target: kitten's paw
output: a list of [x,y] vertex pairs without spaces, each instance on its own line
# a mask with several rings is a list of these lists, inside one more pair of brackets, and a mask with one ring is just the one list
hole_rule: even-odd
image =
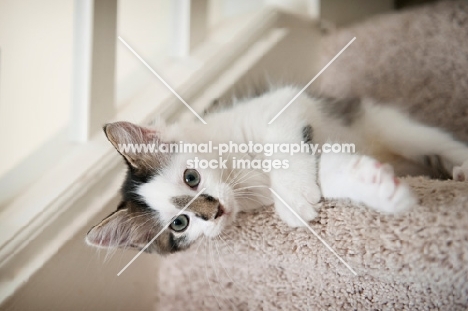
[[311,204],[315,204],[321,201],[322,195],[319,186],[316,184],[314,184],[314,186],[305,190],[303,193],[304,198]]
[[355,161],[351,163],[351,171],[356,177],[358,181],[369,184],[378,184],[389,177],[393,177],[394,173],[393,168],[387,164],[383,164],[376,160],[370,157],[366,156],[359,156]]
[[379,203],[374,209],[387,213],[397,213],[405,211],[409,209],[413,206],[417,204],[417,200],[413,193],[408,185],[402,182],[398,178],[394,177],[391,179],[387,179],[382,182],[379,189]]
[[452,172],[453,180],[460,181],[468,181],[468,160],[461,165],[462,166],[457,166],[453,168],[453,174]]
[[[296,227],[305,226],[301,219],[306,222],[310,221],[317,217],[318,213],[310,203],[303,197],[299,196],[295,198],[289,198],[289,203],[286,198],[284,199],[288,206],[286,206],[279,200],[275,197],[275,207],[278,214],[281,219],[288,225],[292,227]],[[290,210],[292,209],[297,215],[297,216]]]
[[397,213],[408,209],[417,203],[416,199],[412,193],[410,187],[394,176],[393,168],[387,164],[383,164],[372,158],[363,155],[352,164],[352,171],[355,176],[357,181],[363,184],[363,202],[372,208],[379,211],[389,213]]

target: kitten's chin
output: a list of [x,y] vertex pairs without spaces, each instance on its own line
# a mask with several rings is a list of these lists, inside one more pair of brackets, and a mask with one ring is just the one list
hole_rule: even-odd
[[211,230],[207,232],[205,232],[205,236],[210,237],[208,238],[212,238],[216,237],[223,231],[224,227],[217,226]]
[[233,210],[226,209],[224,213],[224,214],[214,221],[214,226],[209,230],[205,232],[205,236],[212,238],[217,236],[222,233],[223,230],[235,220],[236,212]]

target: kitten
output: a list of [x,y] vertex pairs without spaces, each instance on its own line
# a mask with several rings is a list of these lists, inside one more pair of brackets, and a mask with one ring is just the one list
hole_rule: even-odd
[[[185,249],[202,236],[214,237],[233,222],[238,212],[274,205],[279,217],[290,226],[302,226],[300,219],[290,211],[289,206],[305,221],[313,220],[318,215],[313,205],[323,198],[347,198],[384,213],[395,213],[407,210],[417,202],[408,185],[396,179],[392,166],[383,162],[391,163],[399,174],[426,174],[436,177],[449,177],[461,181],[468,181],[468,147],[441,130],[419,124],[395,109],[376,105],[369,99],[330,99],[312,98],[302,93],[272,124],[267,124],[300,90],[290,87],[284,87],[244,101],[227,110],[206,116],[207,126],[196,120],[168,126],[143,127],[126,122],[109,123],[103,128],[108,139],[122,155],[129,169],[122,188],[122,200],[117,210],[88,232],[86,242],[91,245],[101,247],[130,247],[141,249],[158,234],[157,239],[144,251],[165,254]],[[163,153],[142,152],[138,153],[122,149],[123,144],[160,144],[180,141],[201,144],[211,141],[215,145],[229,142],[242,143],[313,143],[321,146],[327,143],[353,143],[360,154],[334,153],[320,153],[312,154],[304,152],[293,154],[278,152],[269,157],[261,153],[242,153],[238,150],[225,155],[220,159],[217,151],[192,153],[173,152]],[[287,166],[270,170],[234,168],[235,159],[277,160]],[[209,160],[225,160],[226,167],[218,169],[189,167],[195,158]],[[174,216],[188,205],[182,214]],[[270,188],[278,195],[273,195]]]

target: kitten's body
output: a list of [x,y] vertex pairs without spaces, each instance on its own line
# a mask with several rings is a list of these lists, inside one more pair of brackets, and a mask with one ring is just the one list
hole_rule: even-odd
[[[231,141],[238,144],[252,142],[263,144],[274,143],[298,144],[303,141],[320,145],[327,143],[354,143],[358,154],[295,154],[277,153],[268,158],[288,162],[288,169],[274,169],[270,172],[250,169],[232,169],[232,159],[267,159],[262,153],[251,154],[233,153],[224,156],[227,165],[225,169],[197,169],[199,180],[196,187],[190,187],[184,179],[187,171],[187,161],[196,157],[203,159],[218,159],[218,152],[196,154],[144,155],[122,153],[129,166],[129,173],[124,191],[124,199],[119,210],[88,233],[88,243],[100,246],[134,246],[140,249],[151,240],[151,236],[172,219],[184,206],[181,202],[187,203],[204,187],[203,196],[199,197],[184,211],[186,226],[180,231],[169,229],[148,250],[165,253],[185,248],[202,235],[214,236],[233,221],[237,212],[274,204],[279,216],[291,226],[304,225],[290,209],[291,208],[306,222],[318,216],[314,206],[321,198],[347,198],[364,203],[375,210],[392,213],[405,210],[416,202],[408,186],[395,179],[391,166],[379,164],[387,161],[396,167],[399,174],[417,174],[424,172],[430,175],[445,176],[454,174],[455,179],[468,180],[468,148],[440,130],[423,126],[395,110],[374,104],[372,100],[345,100],[313,99],[302,93],[272,124],[268,124],[285,105],[299,93],[299,89],[287,87],[278,89],[239,104],[228,110],[206,116],[207,126],[196,120],[192,122],[154,129],[143,128],[127,123],[115,123],[106,127],[106,134],[114,146],[124,143],[178,142],[203,143],[211,141],[216,145]],[[278,196],[271,194],[270,187]],[[134,234],[143,230],[147,232]]]

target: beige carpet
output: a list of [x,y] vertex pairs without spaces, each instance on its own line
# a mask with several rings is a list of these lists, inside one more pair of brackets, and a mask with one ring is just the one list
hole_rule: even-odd
[[[228,229],[221,239],[203,241],[188,251],[166,257],[161,263],[159,310],[426,310],[468,310],[468,184],[449,181],[436,181],[419,177],[407,179],[420,199],[420,205],[409,213],[397,216],[385,216],[345,201],[329,201],[322,203],[319,218],[310,225],[358,273],[356,277],[305,228],[295,229],[286,227],[270,209],[254,214],[241,214],[235,226]],[[356,41],[322,77],[322,90],[325,94],[344,96],[350,95],[369,96],[387,100],[398,100],[398,105],[404,105],[418,117],[432,124],[440,124],[456,133],[459,138],[468,139],[468,2],[449,2],[398,14],[380,17],[329,35],[324,44],[323,60],[331,59],[352,36],[358,37]]]
[[356,40],[321,76],[320,90],[325,94],[338,97],[354,96],[359,97],[370,97],[384,101],[389,101],[407,109],[412,115],[426,123],[443,127],[456,134],[459,139],[468,140],[468,1],[446,1],[396,14],[391,14],[374,17],[368,21],[330,35],[324,39],[321,63],[324,65],[355,36]]

